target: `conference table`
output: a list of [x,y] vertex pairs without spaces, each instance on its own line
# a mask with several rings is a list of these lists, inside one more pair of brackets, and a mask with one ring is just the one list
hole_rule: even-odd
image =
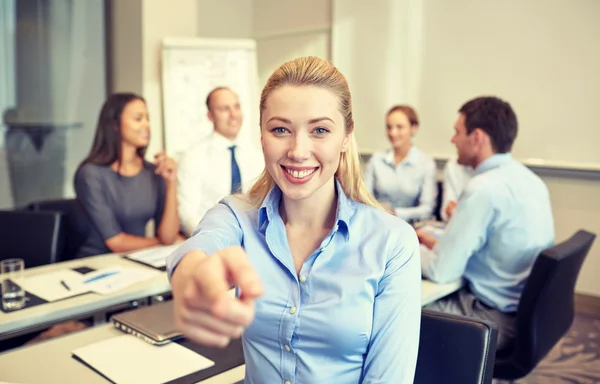
[[[108,295],[89,293],[12,312],[7,313],[0,310],[0,342],[21,335],[45,329],[54,324],[69,320],[75,320],[93,317],[95,325],[104,323],[111,313],[134,308],[143,305],[169,298],[171,289],[166,272],[155,269],[127,259],[118,254],[106,254],[31,268],[25,269],[25,277],[47,274],[64,269],[69,269],[85,267],[96,269],[115,267],[135,268],[155,271],[155,276],[149,279]],[[426,305],[457,290],[462,282],[457,282],[439,285],[423,279],[422,286],[422,303]]]
[[107,254],[31,268],[26,268],[24,272],[25,278],[50,273],[64,269],[69,269],[86,267],[96,269],[115,267],[135,268],[155,271],[155,276],[113,293],[104,295],[93,293],[88,293],[7,313],[0,310],[0,341],[47,328],[52,325],[67,320],[76,320],[90,317],[94,319],[94,324],[100,324],[106,321],[107,314],[121,310],[130,309],[156,301],[162,301],[165,296],[169,297],[171,289],[166,272],[155,269],[127,259],[117,254]]
[[[103,324],[85,330],[10,351],[0,355],[0,382],[19,383],[25,383],[68,384],[72,383],[103,384],[110,383],[108,380],[72,357],[71,352],[76,349],[96,342],[123,335],[121,331],[109,324]],[[436,284],[423,279],[422,284],[422,305],[426,305],[457,290],[463,285],[463,281],[457,281],[447,284]],[[237,383],[244,378],[245,369],[244,364],[199,382],[203,384],[226,384]],[[166,275],[156,279],[157,287],[151,289],[149,285],[143,284],[136,288],[130,288],[138,294],[128,293],[121,293],[121,299],[164,291],[167,286]],[[89,311],[93,308],[99,309],[100,303],[87,302],[79,306],[85,306]],[[37,314],[37,318],[57,318],[56,314],[52,316]],[[113,258],[109,255],[107,260],[120,261]],[[20,320],[21,326],[25,320]],[[108,299],[103,302],[107,305]]]

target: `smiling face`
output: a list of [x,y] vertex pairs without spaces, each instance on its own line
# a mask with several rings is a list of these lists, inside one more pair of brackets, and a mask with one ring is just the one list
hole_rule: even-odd
[[121,115],[120,124],[121,136],[123,143],[130,145],[136,148],[142,148],[148,146],[150,135],[150,128],[148,111],[145,102],[139,99],[135,99],[126,104]]
[[[313,86],[283,86],[269,95],[261,120],[261,139],[265,160],[266,169],[287,199],[300,200],[333,191],[333,178],[339,164],[341,153],[347,150],[350,136],[346,133],[344,119],[339,110],[339,101],[333,93],[326,89]],[[332,188],[322,188],[329,185]]]
[[414,125],[412,125],[407,115],[401,111],[394,111],[389,114],[386,119],[386,129],[388,138],[394,149],[410,148],[412,144],[412,136],[415,134],[418,127]]
[[207,114],[209,120],[213,123],[215,131],[230,140],[235,140],[240,130],[243,119],[243,115],[237,95],[227,88],[214,91],[210,97],[209,110]]

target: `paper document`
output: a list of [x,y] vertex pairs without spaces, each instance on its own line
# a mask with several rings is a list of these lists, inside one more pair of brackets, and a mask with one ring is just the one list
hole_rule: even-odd
[[128,254],[128,258],[134,260],[150,265],[156,268],[160,268],[166,266],[166,258],[179,247],[180,243],[179,243],[168,246],[157,247],[140,251],[134,252]]
[[88,292],[90,291],[89,287],[82,286],[78,284],[72,286],[67,283],[70,281],[79,281],[84,275],[70,269],[62,269],[57,271],[38,275],[25,278],[22,284],[24,290],[49,302],[55,301]]
[[138,268],[112,267],[110,268],[105,268],[65,281],[69,286],[78,290],[84,290],[102,294],[109,294],[121,290],[139,282],[152,278],[160,274],[161,272],[142,267]]
[[214,362],[195,352],[174,342],[161,346],[155,346],[145,342],[131,335],[123,335],[99,342],[74,350],[72,354],[105,376],[113,382],[122,384],[135,383],[159,384],[171,381],[209,367],[213,366]]

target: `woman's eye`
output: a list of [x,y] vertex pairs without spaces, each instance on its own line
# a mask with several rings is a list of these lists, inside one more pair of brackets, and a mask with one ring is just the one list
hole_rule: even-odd
[[276,134],[284,134],[288,132],[289,131],[285,128],[281,127],[277,127],[272,129],[272,132]]
[[318,135],[323,135],[329,132],[329,130],[323,127],[319,127],[315,129],[314,132],[315,133]]

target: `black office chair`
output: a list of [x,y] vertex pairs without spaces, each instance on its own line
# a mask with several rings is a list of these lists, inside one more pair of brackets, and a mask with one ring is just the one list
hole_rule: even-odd
[[442,181],[438,181],[436,182],[437,188],[437,194],[435,206],[434,211],[433,213],[436,220],[439,221],[443,221],[441,213],[442,213],[443,193],[443,183]]
[[64,223],[60,235],[64,242],[64,248],[62,253],[59,257],[60,261],[71,260],[75,258],[81,246],[86,239],[88,235],[90,228],[89,220],[78,199],[59,199],[57,200],[49,200],[34,202],[28,205],[28,209],[32,211],[48,211],[59,212],[64,215]]
[[574,293],[575,285],[581,266],[597,235],[581,230],[567,240],[542,252],[535,262],[521,297],[517,314],[517,327],[514,347],[507,350],[498,351],[494,371],[494,378],[506,380],[514,380],[527,376],[567,332],[572,324],[574,317]]
[[50,264],[59,261],[58,255],[62,252],[63,243],[60,234],[63,215],[56,212],[5,211],[3,209],[0,213],[0,259],[17,258],[24,259],[26,268]]
[[428,310],[422,310],[419,351],[414,384],[437,384],[441,383],[480,384],[491,384],[496,349],[497,335],[496,325],[482,320]]

